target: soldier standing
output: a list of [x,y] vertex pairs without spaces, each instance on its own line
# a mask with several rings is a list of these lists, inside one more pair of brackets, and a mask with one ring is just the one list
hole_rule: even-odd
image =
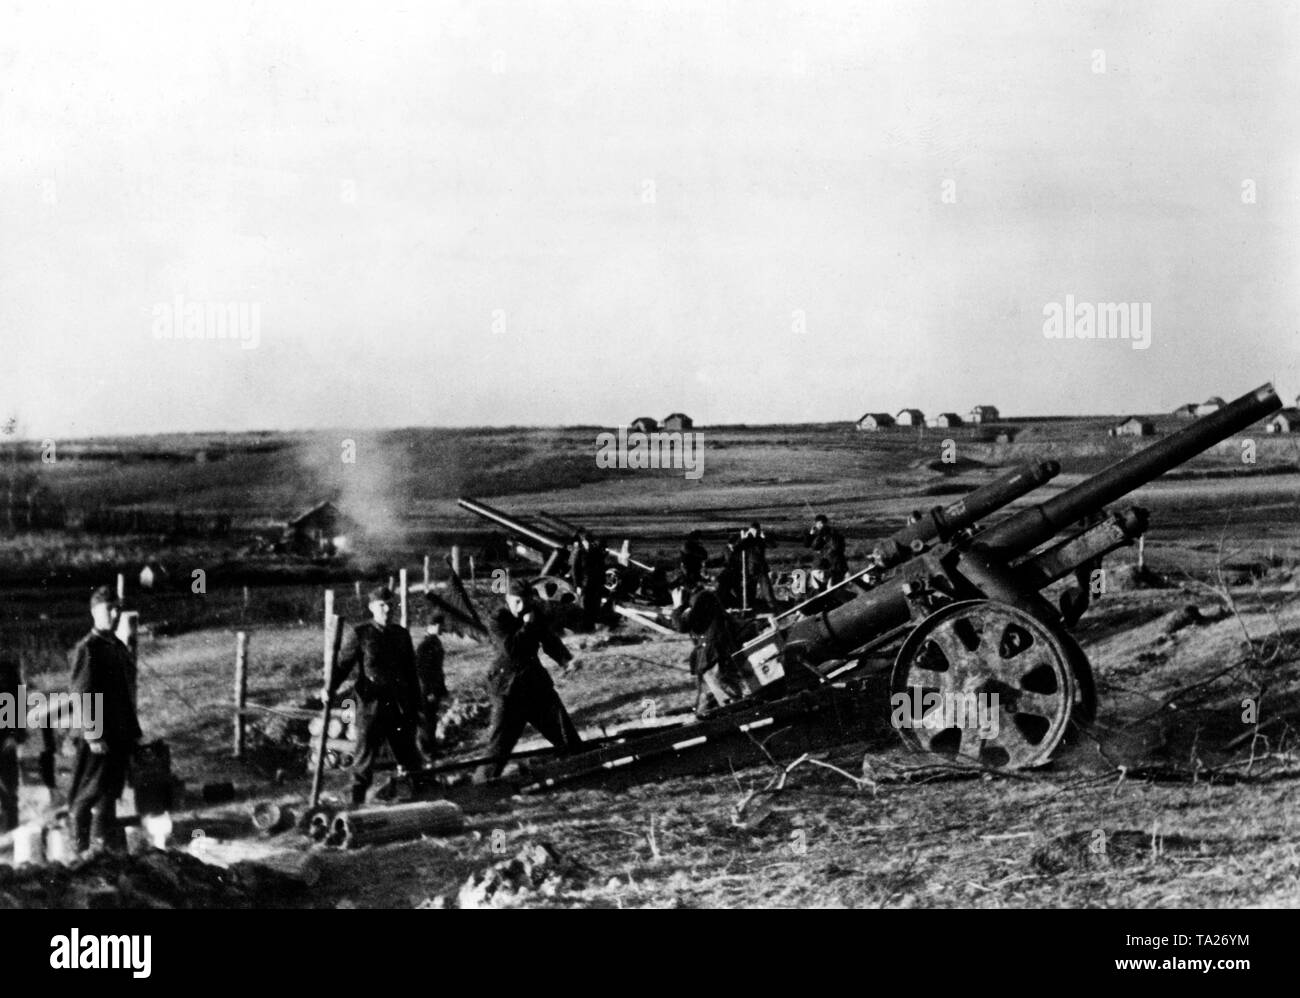
[[423,765],[416,743],[416,733],[420,718],[419,686],[410,634],[405,628],[393,622],[394,594],[387,586],[380,586],[369,593],[369,609],[372,619],[354,627],[336,670],[328,694],[331,698],[355,669],[357,753],[353,770],[352,801],[354,806],[363,804],[372,781],[376,756],[385,743],[390,745],[399,765],[409,772],[419,771]]
[[434,610],[424,636],[416,649],[416,669],[421,695],[421,720],[418,746],[426,758],[432,758],[436,750],[436,732],[439,708],[447,695],[444,670],[445,651],[439,635],[444,621],[444,616],[440,610]]
[[602,608],[606,592],[605,582],[606,556],[603,544],[580,528],[576,534],[572,568],[572,575],[575,587],[579,590],[582,607],[582,628],[588,632],[594,629]]
[[847,576],[848,567],[845,549],[845,539],[839,531],[829,525],[828,518],[823,514],[817,514],[814,520],[814,526],[810,528],[806,543],[816,554],[815,570],[820,573],[827,586],[835,586]]
[[680,565],[683,583],[686,588],[693,589],[703,584],[703,570],[708,560],[708,553],[702,542],[701,533],[697,530],[693,530],[688,535],[682,546],[680,554]]
[[77,643],[70,655],[71,677],[68,691],[91,706],[90,717],[83,715],[83,726],[77,733],[77,751],[69,794],[69,812],[76,849],[83,853],[93,843],[114,849],[123,845],[115,808],[123,789],[132,754],[142,735],[130,689],[130,677],[135,667],[127,647],[114,635],[121,611],[115,591],[106,586],[96,589],[89,600],[93,626],[90,632]]
[[581,739],[555,689],[549,674],[539,661],[540,650],[560,665],[566,665],[572,657],[562,641],[550,630],[540,612],[534,607],[532,590],[523,580],[514,580],[505,599],[505,604],[488,621],[489,632],[498,652],[487,678],[492,700],[488,753],[493,760],[479,769],[479,781],[499,776],[526,725],[531,724],[563,754],[571,754],[581,746]]
[[[13,726],[0,726],[0,834],[14,829],[18,823],[18,803],[20,782],[18,751],[26,733],[24,728],[18,726],[16,717]],[[11,658],[2,658],[0,662],[0,696],[10,697],[15,704],[18,700],[21,681],[19,663]]]

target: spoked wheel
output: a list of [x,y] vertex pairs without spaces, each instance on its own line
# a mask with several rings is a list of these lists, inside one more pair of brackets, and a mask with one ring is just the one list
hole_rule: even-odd
[[954,603],[931,614],[907,637],[894,663],[891,686],[891,714],[905,741],[921,750],[992,768],[1017,769],[1045,764],[1066,733],[1080,693],[1072,664],[1079,651],[1068,636],[1058,634],[1031,615],[1003,602],[978,600]]
[[552,576],[548,575],[539,577],[530,584],[533,591],[538,598],[548,603],[558,604],[571,603],[576,600],[576,591],[569,581],[559,576]]

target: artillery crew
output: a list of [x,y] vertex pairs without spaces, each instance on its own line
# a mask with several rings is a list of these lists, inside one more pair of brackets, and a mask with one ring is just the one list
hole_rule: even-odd
[[94,717],[84,717],[81,729],[76,732],[77,750],[69,796],[69,815],[75,847],[81,853],[93,845],[116,849],[126,844],[116,814],[117,802],[123,791],[130,761],[142,735],[131,690],[135,664],[128,649],[114,634],[120,615],[120,605],[115,590],[102,586],[91,594],[90,607],[93,625],[89,633],[79,641],[70,654],[69,692],[84,702],[94,704]]
[[487,679],[492,702],[488,750],[491,761],[479,768],[479,780],[499,777],[526,725],[531,724],[563,755],[577,751],[581,739],[555,689],[551,677],[538,658],[542,651],[559,665],[564,666],[573,658],[565,645],[550,629],[540,610],[534,606],[532,589],[522,579],[511,582],[504,606],[489,618],[488,629],[497,653]]
[[695,712],[699,717],[743,695],[743,690],[733,667],[733,657],[743,643],[739,630],[726,611],[717,595],[710,590],[700,589],[691,596],[688,604],[683,589],[673,590],[673,623],[677,630],[690,635],[694,643],[690,663],[697,684]]
[[426,758],[431,759],[436,752],[438,713],[447,695],[444,668],[445,653],[440,634],[445,617],[440,610],[434,609],[426,628],[426,632],[415,651],[417,676],[421,696],[418,746]]
[[680,564],[682,583],[685,587],[692,590],[703,584],[703,571],[708,559],[708,552],[702,542],[700,531],[692,530],[682,544],[680,555]]
[[598,539],[591,536],[581,527],[576,532],[572,562],[572,579],[578,591],[582,609],[583,630],[593,631],[602,611],[606,592],[606,553],[603,545]]
[[355,670],[357,752],[353,769],[352,800],[354,805],[363,804],[372,781],[377,754],[385,743],[390,745],[398,763],[408,771],[418,771],[423,764],[415,742],[421,716],[420,689],[411,639],[407,629],[392,621],[394,594],[387,586],[373,589],[369,595],[371,619],[353,628],[326,695],[332,697]]
[[[0,834],[14,829],[18,823],[18,806],[20,777],[18,751],[26,733],[16,722],[11,725],[0,726]],[[18,660],[0,657],[0,695],[12,698],[12,702],[17,702],[21,680]]]
[[848,574],[845,539],[839,531],[829,525],[828,518],[823,514],[817,514],[809,531],[806,543],[816,554],[814,566],[815,577],[823,580],[825,587],[833,586],[842,581]]

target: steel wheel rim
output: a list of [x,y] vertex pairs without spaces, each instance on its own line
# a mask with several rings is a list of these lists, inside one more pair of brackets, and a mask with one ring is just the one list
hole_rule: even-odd
[[[1045,763],[1067,732],[1077,693],[1068,646],[1041,621],[1009,604],[979,600],[952,604],[927,617],[908,637],[895,660],[891,693],[907,695],[909,724],[896,724],[905,742],[922,751],[949,757],[954,762],[998,769],[1020,769]],[[943,704],[931,707],[926,697],[936,692]],[[984,708],[973,712],[972,704]]]

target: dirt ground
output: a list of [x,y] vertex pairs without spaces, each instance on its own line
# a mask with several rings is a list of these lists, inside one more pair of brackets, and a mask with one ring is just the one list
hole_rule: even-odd
[[[1168,477],[1132,496],[1154,513],[1146,557],[1164,581],[1141,589],[1132,585],[1132,551],[1109,558],[1108,586],[1075,632],[1093,664],[1100,705],[1096,724],[1043,770],[1014,774],[954,772],[907,750],[889,729],[827,755],[794,768],[779,793],[759,794],[791,762],[634,785],[517,798],[469,817],[463,833],[322,856],[325,874],[309,894],[285,899],[286,906],[456,907],[467,882],[546,842],[570,872],[542,889],[497,892],[495,906],[703,907],[708,906],[1244,907],[1300,905],[1297,792],[1300,788],[1300,602],[1295,513],[1300,477],[1290,472],[1233,479]],[[625,524],[639,553],[692,527],[720,530],[758,516],[788,537],[803,528],[811,503],[830,510],[857,544],[895,527],[938,478],[913,442],[883,441],[872,450],[848,436],[829,450],[787,433],[738,432],[714,438],[707,491],[668,478],[544,483],[544,490],[492,497],[503,509],[551,509],[621,539]],[[265,612],[246,623],[233,603],[205,624],[196,608],[186,630],[146,632],[140,647],[140,710],[149,738],[166,738],[192,797],[206,782],[234,782],[240,815],[257,799],[301,800],[306,778],[230,758],[232,656],[237,625],[251,630],[249,699],[267,707],[302,700],[319,686],[321,647],[318,609],[309,598],[270,588],[251,597]],[[567,637],[578,667],[555,678],[580,728],[688,712],[694,700],[685,641],[628,626],[613,634]],[[457,698],[478,698],[489,655],[485,646],[448,638],[448,683]],[[1029,450],[1022,454],[983,454],[992,464],[965,466],[957,477],[974,486]],[[11,624],[25,626],[51,611],[43,590],[14,605]],[[456,522],[450,498],[437,498],[422,514],[433,525]],[[777,565],[797,564],[798,545],[784,542],[772,551]],[[142,598],[142,620],[155,622],[171,607]],[[344,798],[347,774],[327,774],[326,793]],[[53,665],[49,674],[28,677],[39,688],[55,688],[63,678]],[[349,618],[357,614],[350,585],[342,589]],[[1046,493],[1078,480],[1073,466]],[[1200,462],[1215,471],[1230,458],[1210,455]],[[64,617],[85,612],[68,595]]]
[[[1287,588],[1231,592],[1236,612],[1201,591],[1175,589],[1118,592],[1102,598],[1080,633],[1095,667],[1102,708],[1096,726],[1042,771],[1005,775],[953,772],[905,748],[887,731],[877,740],[820,757],[843,773],[805,763],[791,771],[782,791],[750,800],[737,824],[737,805],[773,780],[772,766],[679,778],[614,791],[597,789],[515,798],[488,812],[471,814],[464,833],[323,856],[324,876],[309,894],[284,903],[314,907],[454,907],[467,879],[537,843],[546,843],[581,872],[548,889],[497,893],[493,906],[552,907],[911,907],[1191,907],[1300,906],[1299,759],[1291,726],[1300,727],[1300,604]],[[692,699],[682,639],[632,633],[569,637],[580,667],[556,679],[580,727],[687,709]],[[486,663],[486,648],[452,638],[448,671],[452,691],[471,692]],[[153,651],[154,670],[185,662],[191,697],[203,694],[192,636]],[[205,762],[190,757],[191,774],[227,772],[251,793],[300,794],[302,787],[261,785],[215,753]],[[1243,722],[1243,703],[1259,703],[1258,726]],[[342,796],[346,776],[335,773],[327,789]],[[1200,619],[1188,624],[1187,605],[1198,606]]]

